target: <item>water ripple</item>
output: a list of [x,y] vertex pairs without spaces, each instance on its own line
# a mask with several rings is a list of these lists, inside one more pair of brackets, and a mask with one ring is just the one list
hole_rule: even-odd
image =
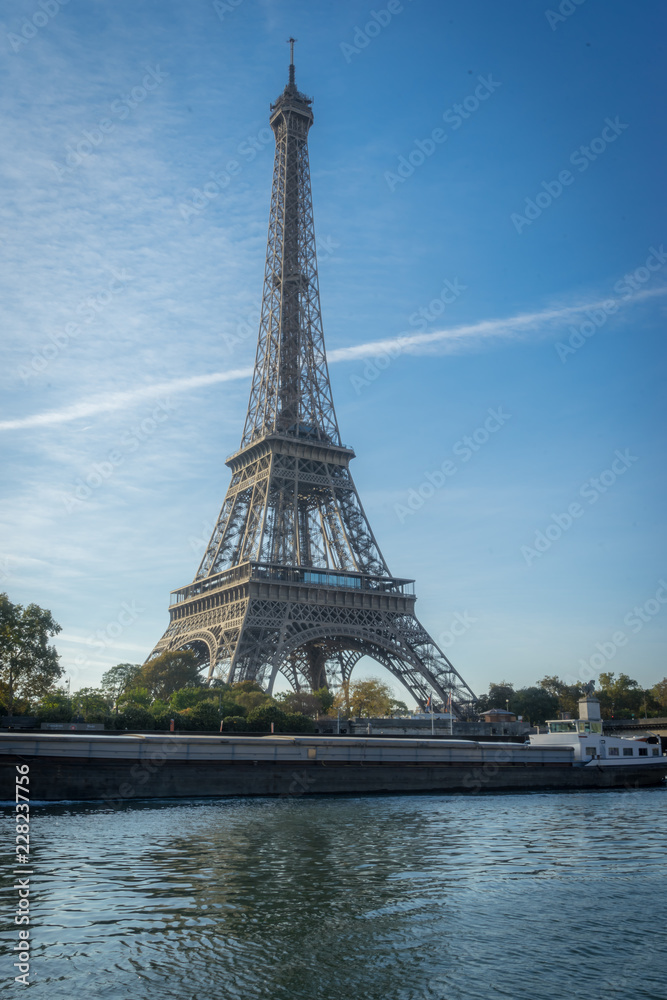
[[[667,969],[658,947],[665,868],[663,821],[667,789],[613,794],[541,794],[459,798],[454,796],[271,800],[136,804],[118,811],[71,805],[34,808],[31,823],[31,886],[33,999],[58,1000],[83,990],[99,998],[223,998],[311,1000],[340,995],[367,1000],[474,1000],[489,995],[529,1000],[543,996],[583,998],[664,998]],[[13,814],[5,812],[0,822],[4,834],[11,835]],[[11,951],[17,936],[13,926],[1,935]],[[11,899],[12,871],[3,870],[3,884]]]

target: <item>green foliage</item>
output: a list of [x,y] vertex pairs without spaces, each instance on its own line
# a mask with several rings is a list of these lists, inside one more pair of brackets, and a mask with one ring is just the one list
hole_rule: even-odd
[[168,711],[161,713],[153,711],[153,706],[151,706],[151,715],[153,719],[153,725],[155,730],[160,731],[170,731],[170,723],[173,718],[176,730],[183,729],[181,718],[178,713]]
[[157,698],[166,700],[175,692],[186,687],[197,687],[203,685],[199,672],[200,668],[195,655],[191,650],[181,650],[165,652],[144,664],[134,682],[137,686],[147,688],[153,700]]
[[325,686],[313,691],[313,693],[319,700],[320,710],[321,714],[325,715],[329,713],[333,707],[335,699],[334,694]]
[[35,707],[35,714],[39,722],[70,722],[72,718],[72,713],[69,696],[64,689],[56,689],[48,692],[38,701]]
[[177,713],[171,711],[171,707],[169,703],[161,699],[157,699],[151,703],[149,710],[154,719],[165,717],[173,718]]
[[[318,730],[312,719],[300,713],[286,713],[284,727],[280,731],[287,733],[304,734],[314,733]],[[278,729],[277,725],[275,728]]]
[[[266,706],[275,705],[273,699],[269,696],[260,688],[249,690],[239,690],[235,684],[230,693],[235,704],[242,707],[248,714],[255,708]],[[243,682],[247,684],[253,682]]]
[[390,715],[393,696],[390,687],[377,678],[370,678],[366,680],[360,680],[348,685],[343,685],[335,701],[335,705],[354,717],[375,717],[386,716]]
[[[494,708],[506,709],[508,701],[512,701],[515,693],[513,685],[503,680],[500,684],[490,684],[488,694],[480,697],[476,704],[476,709],[479,714]],[[510,711],[513,711],[510,704]]]
[[123,663],[111,668],[102,675],[101,682],[102,690],[110,702],[114,710],[118,712],[118,701],[135,682],[137,677],[141,670],[141,666],[137,664]]
[[393,716],[406,716],[410,714],[410,710],[405,702],[392,698],[390,702],[390,714]]
[[618,677],[612,672],[602,672],[599,676],[599,689],[597,695],[600,701],[602,716],[608,719],[614,718],[631,717],[641,714],[644,698],[644,693],[637,681],[622,672]]
[[219,676],[214,674],[208,683],[208,685],[211,689],[215,689],[216,694],[217,694],[231,690],[231,686],[227,683]]
[[149,730],[154,729],[155,725],[154,719],[148,710],[139,706],[130,705],[122,712],[122,718],[124,725],[118,728]]
[[[568,713],[574,718],[578,717],[579,699],[584,696],[588,688],[584,683],[567,684],[554,675],[543,677],[536,686],[523,688],[516,691],[506,682],[490,685],[489,694],[481,697],[476,706],[478,713],[491,708],[503,708],[509,700],[509,710],[534,724],[543,724],[546,719],[557,718],[562,713]],[[622,673],[617,676],[611,672],[603,672],[599,675],[595,696],[599,699],[602,717],[606,719],[658,714],[667,708],[667,678],[648,691],[643,690],[637,681]]]
[[15,698],[27,701],[45,694],[63,673],[55,647],[49,645],[48,640],[62,630],[55,621],[50,612],[33,603],[25,607],[11,602],[5,592],[0,597],[0,682],[6,695],[7,714],[13,714]]
[[223,719],[223,733],[231,733],[246,732],[248,724],[245,717],[239,716],[230,716]]
[[195,707],[200,702],[211,699],[211,691],[207,686],[202,685],[195,687],[187,687],[181,688],[173,692],[169,698],[169,705],[174,709],[179,711]]
[[117,704],[121,711],[126,712],[131,709],[136,708],[142,708],[147,709],[150,707],[152,700],[151,694],[146,687],[133,687],[126,691],[119,699]]
[[218,730],[221,719],[218,703],[213,701],[205,701],[200,703],[188,711],[193,721],[198,728],[209,730]]
[[276,731],[283,730],[287,720],[287,714],[280,709],[277,705],[271,704],[265,704],[254,708],[249,711],[247,717],[247,727],[249,731],[269,731],[272,721]]
[[534,686],[518,689],[510,700],[510,710],[518,716],[522,716],[524,721],[528,721],[533,725],[543,725],[547,719],[558,718],[559,710],[558,698],[540,686]]
[[653,704],[655,705],[657,710],[663,713],[667,712],[667,677],[666,677],[651,688],[649,694]]
[[262,687],[257,682],[250,680],[243,680],[245,681],[236,682],[230,687],[233,692],[245,691],[243,692],[259,691],[263,691]]
[[[287,713],[273,703],[255,708],[249,712],[247,718],[243,720],[246,730],[254,732],[270,732],[272,722],[276,733],[311,733],[317,731],[313,720],[299,713]],[[224,725],[226,730],[228,721],[226,718]]]
[[310,717],[314,717],[322,711],[321,700],[319,694],[302,691],[296,692],[292,691],[283,693],[275,699],[281,709],[287,713],[296,713]]
[[71,696],[71,702],[73,714],[85,722],[102,722],[112,707],[109,700],[101,689],[86,687],[73,692]]
[[578,714],[578,701],[583,696],[585,689],[585,685],[583,682],[572,685],[568,685],[563,682],[556,676],[547,676],[538,682],[540,687],[556,698],[558,702],[557,715],[561,713],[568,713],[575,719]]

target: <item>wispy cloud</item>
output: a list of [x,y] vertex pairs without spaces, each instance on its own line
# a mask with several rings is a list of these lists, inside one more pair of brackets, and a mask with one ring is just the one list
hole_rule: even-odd
[[[605,299],[499,318],[462,325],[428,333],[405,334],[332,350],[328,354],[329,363],[334,363],[376,357],[384,352],[419,353],[437,348],[440,353],[449,353],[478,348],[485,341],[502,340],[511,341],[523,338],[530,334],[543,336],[558,333],[562,324],[603,306]],[[120,392],[115,392],[78,402],[69,406],[0,422],[0,431],[23,430],[66,423],[100,413],[122,410],[146,400],[188,391],[220,383],[249,379],[253,369],[246,367],[175,379]],[[667,286],[643,291],[618,302],[619,307],[627,308],[650,298],[667,294]]]
[[177,379],[168,382],[158,383],[127,391],[111,393],[105,396],[81,401],[70,406],[18,419],[0,422],[0,430],[17,430],[65,423],[104,412],[123,410],[132,405],[145,400],[207,386],[212,384],[248,378],[252,375],[252,369],[244,368]]

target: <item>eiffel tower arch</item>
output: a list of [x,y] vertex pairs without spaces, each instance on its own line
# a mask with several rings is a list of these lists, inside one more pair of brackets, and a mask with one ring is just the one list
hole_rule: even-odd
[[193,582],[172,592],[169,627],[150,655],[183,648],[195,650],[210,679],[216,673],[230,682],[253,679],[271,692],[280,672],[296,690],[346,683],[360,657],[368,655],[387,668],[422,705],[432,693],[444,704],[450,695],[459,709],[476,697],[415,616],[414,581],[391,576],[362,506],[348,466],[356,453],[341,440],[332,397],[322,327],[307,140],[313,117],[310,99],[296,88],[292,43],[289,82],[271,109],[270,123],[276,143],[260,325],[248,410],[239,450],[227,459],[231,480],[217,522]]

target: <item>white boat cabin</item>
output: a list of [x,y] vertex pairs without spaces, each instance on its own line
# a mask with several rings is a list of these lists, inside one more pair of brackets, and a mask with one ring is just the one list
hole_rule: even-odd
[[647,737],[620,737],[605,735],[601,718],[599,701],[591,695],[579,700],[579,719],[575,720],[564,719],[547,721],[548,730],[546,734],[530,735],[530,745],[541,746],[573,746],[575,762],[590,764],[604,761],[605,765],[620,765],[645,764],[648,760],[661,757],[661,750],[659,745],[647,743]]

